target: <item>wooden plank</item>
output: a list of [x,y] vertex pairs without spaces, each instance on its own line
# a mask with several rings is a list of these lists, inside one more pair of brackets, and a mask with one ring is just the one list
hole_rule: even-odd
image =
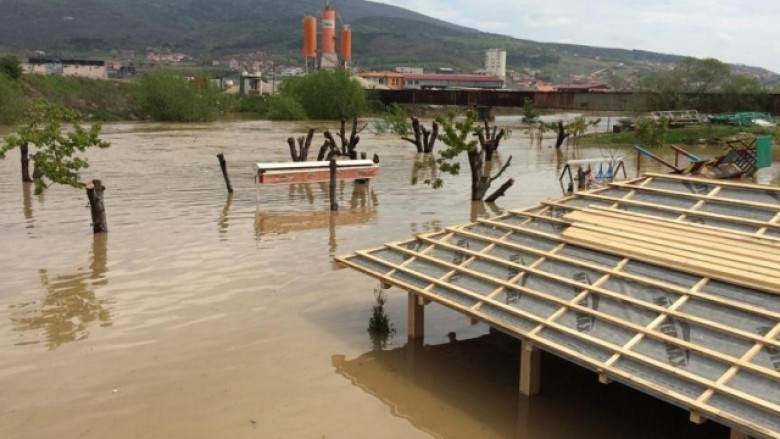
[[675,213],[701,217],[725,222],[752,226],[757,228],[766,227],[771,228],[776,230],[780,230],[780,225],[774,224],[767,222],[740,217],[729,216],[720,214],[693,210],[643,202],[632,200],[626,200],[607,196],[592,194],[581,194],[582,198],[614,202],[631,206],[647,208]]
[[562,234],[562,239],[566,242],[597,250],[613,253],[666,267],[672,269],[682,266],[686,267],[686,272],[694,273],[705,277],[709,277],[775,294],[780,295],[780,281],[777,277],[760,275],[756,273],[746,273],[721,265],[713,266],[703,261],[658,250],[648,248],[636,240],[627,240],[617,239],[614,234],[597,232],[576,227],[571,227]]
[[640,227],[646,234],[671,241],[695,245],[699,248],[705,248],[722,249],[725,245],[728,249],[737,242],[740,246],[732,253],[751,256],[754,261],[757,255],[768,248],[773,252],[780,251],[780,241],[768,240],[758,236],[750,235],[725,234],[721,235],[713,234],[709,231],[696,224],[661,220],[647,220],[625,215],[605,215],[595,209],[575,212],[583,215],[573,215],[568,218],[570,222],[576,221],[589,224],[604,226],[608,225],[626,230],[630,227],[635,228]]
[[[780,248],[780,239],[772,237],[757,236],[755,233],[742,232],[737,230],[727,230],[713,226],[685,221],[675,220],[647,215],[641,213],[624,211],[623,210],[607,208],[599,206],[594,206],[581,210],[607,217],[621,219],[649,225],[660,224],[669,229],[670,233],[683,234],[686,229],[693,225],[698,229],[697,236],[703,236],[709,238],[731,238],[743,236],[758,238],[763,245],[772,245]],[[711,240],[720,242],[721,241],[713,239]]]
[[[289,184],[308,183],[329,181],[330,177],[330,171],[329,170],[310,170],[290,172],[268,172],[258,173],[257,179],[257,183],[265,185],[282,184]],[[336,178],[340,180],[369,179],[377,177],[379,174],[378,167],[370,168],[347,168],[345,169],[337,168]]]
[[[569,227],[613,236],[620,242],[634,242],[644,248],[662,251],[703,262],[711,263],[714,268],[719,267],[740,269],[750,273],[776,278],[780,283],[780,277],[775,276],[780,270],[780,264],[773,262],[780,260],[780,251],[767,247],[757,254],[755,250],[741,248],[741,241],[735,239],[730,247],[722,246],[714,246],[702,241],[698,247],[693,243],[685,242],[683,238],[670,239],[666,237],[660,237],[644,228],[612,222],[605,222],[599,225],[581,222],[576,222]],[[562,235],[569,233],[568,229]],[[727,251],[729,247],[734,252]],[[763,258],[756,258],[759,254]]]

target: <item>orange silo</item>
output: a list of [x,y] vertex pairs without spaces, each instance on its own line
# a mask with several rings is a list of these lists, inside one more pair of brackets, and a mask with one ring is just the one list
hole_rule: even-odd
[[307,58],[315,58],[317,55],[317,19],[313,16],[305,16],[303,20],[304,36],[304,56]]
[[349,25],[344,25],[343,29],[341,33],[341,55],[342,59],[352,59],[352,33],[351,29]]
[[336,54],[335,45],[335,41],[336,37],[335,33],[336,15],[336,11],[331,6],[329,2],[322,11],[322,54]]

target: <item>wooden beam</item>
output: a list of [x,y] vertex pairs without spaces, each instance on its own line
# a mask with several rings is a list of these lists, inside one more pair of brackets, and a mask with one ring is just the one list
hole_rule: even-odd
[[[424,336],[424,306],[419,299],[418,301],[418,295],[410,291],[408,294],[408,318],[407,323],[409,340],[413,340],[422,339]],[[420,300],[424,297],[419,296]]]
[[541,364],[541,351],[527,341],[522,341],[521,346],[520,379],[520,393],[527,397],[535,396],[540,392]]
[[[684,394],[668,389],[659,388],[657,384],[620,369],[607,366],[603,363],[565,346],[537,337],[529,337],[535,344],[548,350],[599,370],[603,368],[611,375],[627,383],[632,383],[677,401],[705,415],[720,417],[730,424],[743,426],[751,431],[755,431],[766,436],[776,436],[777,432],[749,422],[744,419],[700,403]],[[647,358],[632,351],[615,347],[593,337],[553,323],[551,327],[565,333],[585,340],[600,347],[623,355],[655,369],[659,369],[690,382],[697,383],[706,387],[713,387],[721,393],[732,395],[752,405],[767,408],[767,402],[757,401],[755,397],[733,389],[718,385],[711,386],[711,381],[705,380],[686,371],[673,368],[661,362]],[[361,272],[392,283],[401,288],[428,296],[431,292],[369,269],[362,265],[351,262],[350,258],[344,258],[344,263]],[[484,313],[479,318],[492,326],[498,327],[522,337],[517,328]],[[432,295],[432,299],[452,309],[466,313],[470,312],[469,308],[461,304],[439,296]],[[518,309],[499,303],[492,304],[529,320],[542,323],[543,319]],[[451,285],[449,287],[477,300],[479,295]],[[432,280],[433,283],[445,284],[440,281]],[[770,410],[780,410],[780,408],[770,408]]]

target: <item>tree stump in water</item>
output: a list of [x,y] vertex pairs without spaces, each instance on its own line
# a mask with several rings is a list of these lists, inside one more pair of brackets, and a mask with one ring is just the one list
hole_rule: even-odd
[[92,183],[86,185],[86,190],[90,205],[93,230],[94,233],[104,233],[108,231],[104,204],[103,199],[105,188],[100,180],[93,180]]
[[20,148],[21,156],[21,162],[22,182],[31,182],[34,180],[30,177],[29,168],[29,155],[28,142],[23,143]]
[[439,126],[437,122],[432,122],[432,129],[429,130],[422,126],[418,119],[412,116],[412,128],[414,135],[414,139],[404,137],[402,140],[405,140],[415,145],[418,153],[428,154],[432,153],[439,133]]
[[233,193],[233,188],[231,183],[229,177],[226,165],[226,161],[223,154],[221,153],[217,155],[217,156],[226,185],[229,193]]
[[290,137],[287,141],[289,146],[292,162],[303,162],[308,160],[308,155],[315,130],[313,129],[309,129],[306,136],[297,137],[297,146],[294,138]]

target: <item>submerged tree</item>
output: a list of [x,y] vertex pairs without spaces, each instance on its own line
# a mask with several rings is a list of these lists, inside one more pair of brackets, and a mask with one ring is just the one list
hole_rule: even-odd
[[[506,163],[495,176],[491,176],[492,170],[492,161],[485,159],[487,151],[485,147],[480,145],[477,139],[472,138],[479,132],[476,116],[473,112],[468,111],[464,120],[457,121],[454,112],[447,118],[438,118],[437,121],[443,130],[441,141],[448,147],[440,152],[437,161],[440,171],[454,175],[460,174],[460,164],[455,160],[459,155],[466,152],[471,173],[471,201],[483,201],[492,183],[501,176],[511,163],[511,155]],[[498,190],[488,197],[486,201],[493,201],[502,195],[513,183],[515,179],[509,179]],[[443,182],[441,178],[435,178],[431,183],[436,188],[442,186]]]
[[[87,128],[81,126],[82,115],[74,110],[51,105],[41,99],[33,104],[28,116],[28,123],[20,128],[16,134],[8,136],[0,147],[0,159],[4,159],[9,151],[18,148],[25,152],[28,145],[34,145],[36,150],[30,157],[35,170],[35,193],[40,195],[47,186],[44,178],[53,183],[65,184],[77,188],[86,186],[80,181],[79,172],[89,167],[87,159],[79,154],[92,147],[106,148],[111,145],[100,138],[101,125],[96,123]],[[63,123],[69,124],[67,131],[63,126]]]

